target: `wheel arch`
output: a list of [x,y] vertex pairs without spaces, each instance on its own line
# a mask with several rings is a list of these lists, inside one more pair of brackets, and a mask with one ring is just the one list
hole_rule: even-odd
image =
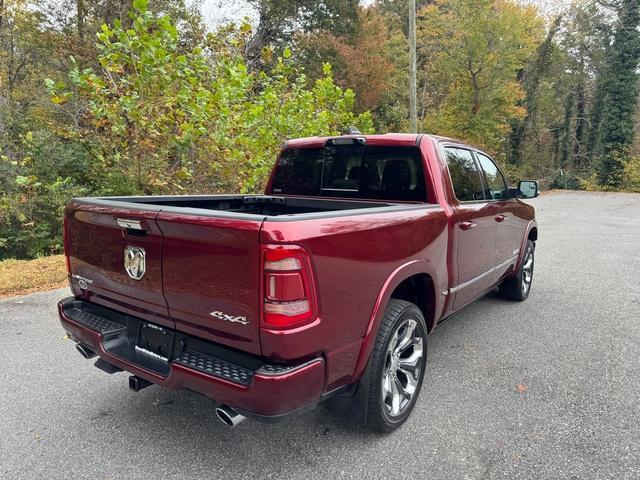
[[523,238],[521,247],[518,255],[518,260],[514,268],[514,275],[519,269],[521,264],[524,259],[524,255],[527,246],[527,242],[530,240],[535,244],[538,238],[538,227],[535,219],[529,222],[525,230]]
[[432,331],[434,321],[435,305],[435,289],[432,277],[427,273],[418,273],[408,277],[398,284],[390,295],[390,299],[393,298],[400,300],[405,300],[414,304],[422,311],[426,321],[428,332]]
[[[394,298],[409,301],[416,304],[421,309],[427,323],[428,332],[431,333],[435,327],[439,313],[443,309],[444,299],[438,292],[443,291],[444,287],[440,284],[440,280],[432,264],[427,260],[414,260],[397,268],[388,278],[384,284],[378,296],[365,333],[352,380],[357,380],[365,370],[383,316],[390,299]],[[421,290],[426,287],[426,291]]]

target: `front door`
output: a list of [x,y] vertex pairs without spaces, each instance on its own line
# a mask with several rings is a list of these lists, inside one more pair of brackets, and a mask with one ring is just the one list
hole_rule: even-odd
[[482,172],[485,186],[485,196],[492,206],[497,229],[496,234],[496,264],[498,277],[502,276],[514,265],[520,249],[523,235],[523,228],[522,221],[515,215],[513,206],[516,200],[512,198],[504,177],[493,160],[481,153],[475,152]]
[[452,234],[455,242],[457,265],[457,279],[451,287],[451,294],[455,295],[454,308],[458,308],[468,303],[490,287],[496,280],[493,269],[496,263],[496,215],[495,206],[486,200],[480,171],[471,151],[460,147],[445,147],[445,153],[454,192],[459,204],[454,207],[453,226]]

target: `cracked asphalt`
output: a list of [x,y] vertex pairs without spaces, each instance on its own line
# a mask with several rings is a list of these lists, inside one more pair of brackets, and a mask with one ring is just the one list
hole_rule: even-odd
[[640,195],[575,193],[550,193],[532,201],[537,209],[540,231],[532,293],[525,303],[508,302],[491,294],[442,324],[428,341],[428,368],[421,396],[411,418],[400,431],[384,436],[372,434],[321,408],[282,425],[268,425],[247,421],[232,430],[217,421],[210,401],[193,393],[162,390],[155,386],[134,394],[127,389],[127,374],[106,375],[81,358],[63,332],[57,320],[55,303],[68,293],[65,289],[0,301],[0,479],[225,479],[230,478],[319,479],[323,478],[538,479],[640,479],[640,283]]

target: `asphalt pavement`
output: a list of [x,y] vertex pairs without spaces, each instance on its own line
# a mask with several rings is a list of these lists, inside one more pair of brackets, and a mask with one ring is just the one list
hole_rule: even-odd
[[384,479],[639,479],[640,471],[640,195],[573,193],[550,193],[532,201],[539,217],[539,237],[533,286],[529,299],[523,303],[505,301],[492,293],[439,326],[428,342],[428,367],[421,395],[411,418],[401,429],[389,435],[372,434],[321,408],[284,424],[268,425],[247,421],[232,430],[218,421],[210,401],[193,393],[169,391],[154,386],[135,394],[128,390],[126,373],[108,376],[80,357],[58,323],[55,302],[68,294],[65,289],[0,301],[0,479],[270,479],[376,478]]

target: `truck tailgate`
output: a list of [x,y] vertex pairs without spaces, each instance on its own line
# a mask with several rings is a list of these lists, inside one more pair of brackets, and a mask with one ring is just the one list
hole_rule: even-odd
[[163,235],[163,287],[170,314],[177,330],[246,351],[257,354],[261,352],[259,335],[261,306],[260,281],[260,253],[259,234],[264,218],[254,214],[240,219],[161,211],[155,219]]
[[[162,289],[162,235],[155,220],[160,209],[105,205],[98,202],[86,202],[73,200],[67,208],[65,220],[67,233],[66,248],[69,258],[71,274],[71,284],[74,295],[173,329],[175,324],[170,320]],[[129,263],[133,276],[128,273],[124,262],[128,254],[137,263],[137,269],[132,269],[132,262]],[[144,267],[139,261],[144,260]]]

